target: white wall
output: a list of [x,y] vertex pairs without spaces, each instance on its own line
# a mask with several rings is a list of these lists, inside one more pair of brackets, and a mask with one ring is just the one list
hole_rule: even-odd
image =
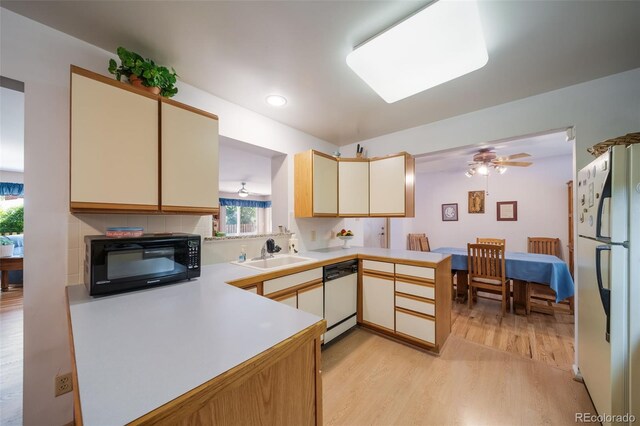
[[0,170],[0,182],[23,183],[24,181],[24,173],[20,172],[17,172]]
[[[75,271],[75,256],[68,256],[83,229],[91,233],[107,225],[122,225],[146,220],[147,226],[152,219],[145,216],[107,215],[92,219],[83,214],[77,218],[69,215],[68,205],[69,153],[69,83],[70,63],[106,75],[106,65],[115,55],[1,8],[0,19],[0,50],[2,54],[0,74],[25,83],[25,184],[30,189],[25,206],[25,245],[29,246],[29,255],[25,259],[24,314],[24,425],[65,424],[72,419],[72,394],[67,394],[57,398],[53,397],[53,381],[56,374],[70,370],[64,287],[69,279],[68,272]],[[312,148],[331,153],[337,148],[333,145],[180,82],[177,100],[219,115],[221,135],[289,154]],[[185,230],[185,225],[190,229],[204,229],[204,225],[181,216],[178,220],[167,217],[164,223],[165,231]],[[279,182],[287,188],[273,188],[274,193],[287,191],[286,204],[277,207],[285,212],[293,211],[292,182]],[[289,176],[293,176],[293,162],[290,154],[286,161]],[[281,211],[279,217],[288,217]]]
[[[468,214],[468,191],[485,190],[485,178],[477,175],[467,179],[462,172],[421,173],[416,176],[416,214],[410,226],[413,233],[426,233],[432,248],[445,246],[454,247],[466,247],[467,242],[475,242],[476,237],[506,238],[508,250],[527,252],[527,236],[556,237],[561,238],[561,244],[565,257],[567,253],[566,249],[568,228],[567,219],[568,211],[566,182],[572,179],[572,156],[536,160],[529,168],[510,167],[505,175],[492,175],[489,179],[489,195],[485,199],[485,214]],[[518,221],[496,221],[496,205],[497,201],[518,201]],[[458,203],[458,221],[443,222],[441,216],[441,204]]]
[[[368,156],[386,155],[390,152],[406,151],[415,155],[516,137],[575,125],[577,138],[577,164],[578,170],[593,159],[586,149],[594,144],[606,139],[639,130],[640,124],[640,68],[629,71],[477,111],[360,142],[365,147]],[[355,149],[355,144],[342,148],[344,153]]]

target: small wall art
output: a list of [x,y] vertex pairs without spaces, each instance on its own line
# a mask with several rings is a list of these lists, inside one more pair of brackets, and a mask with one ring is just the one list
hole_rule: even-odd
[[497,221],[517,221],[517,201],[508,201],[504,202],[497,202]]
[[485,191],[468,191],[468,213],[473,214],[485,214]]
[[458,204],[456,203],[452,203],[448,204],[442,204],[441,208],[442,210],[442,221],[458,221]]

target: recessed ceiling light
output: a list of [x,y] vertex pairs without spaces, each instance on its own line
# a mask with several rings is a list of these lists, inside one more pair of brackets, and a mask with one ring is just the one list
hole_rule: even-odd
[[348,55],[346,60],[349,67],[388,103],[392,103],[456,78],[483,67],[489,61],[479,17],[476,1],[439,0],[360,46]]
[[266,97],[266,102],[271,105],[274,106],[278,107],[283,106],[287,103],[287,99],[285,97],[278,95],[270,95]]

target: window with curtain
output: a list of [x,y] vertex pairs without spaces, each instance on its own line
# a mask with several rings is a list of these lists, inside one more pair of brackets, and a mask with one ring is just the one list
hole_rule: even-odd
[[221,231],[228,235],[251,235],[267,233],[271,233],[271,201],[266,201],[224,198],[220,198],[221,215],[220,216]]

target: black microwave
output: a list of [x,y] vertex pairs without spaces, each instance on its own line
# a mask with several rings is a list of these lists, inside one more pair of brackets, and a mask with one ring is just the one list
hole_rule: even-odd
[[201,262],[201,235],[173,233],[174,234],[146,234],[140,237],[130,238],[111,238],[103,236],[85,236],[86,253],[84,265],[84,281],[90,295],[110,294],[157,286],[184,280],[189,280],[200,276]]

